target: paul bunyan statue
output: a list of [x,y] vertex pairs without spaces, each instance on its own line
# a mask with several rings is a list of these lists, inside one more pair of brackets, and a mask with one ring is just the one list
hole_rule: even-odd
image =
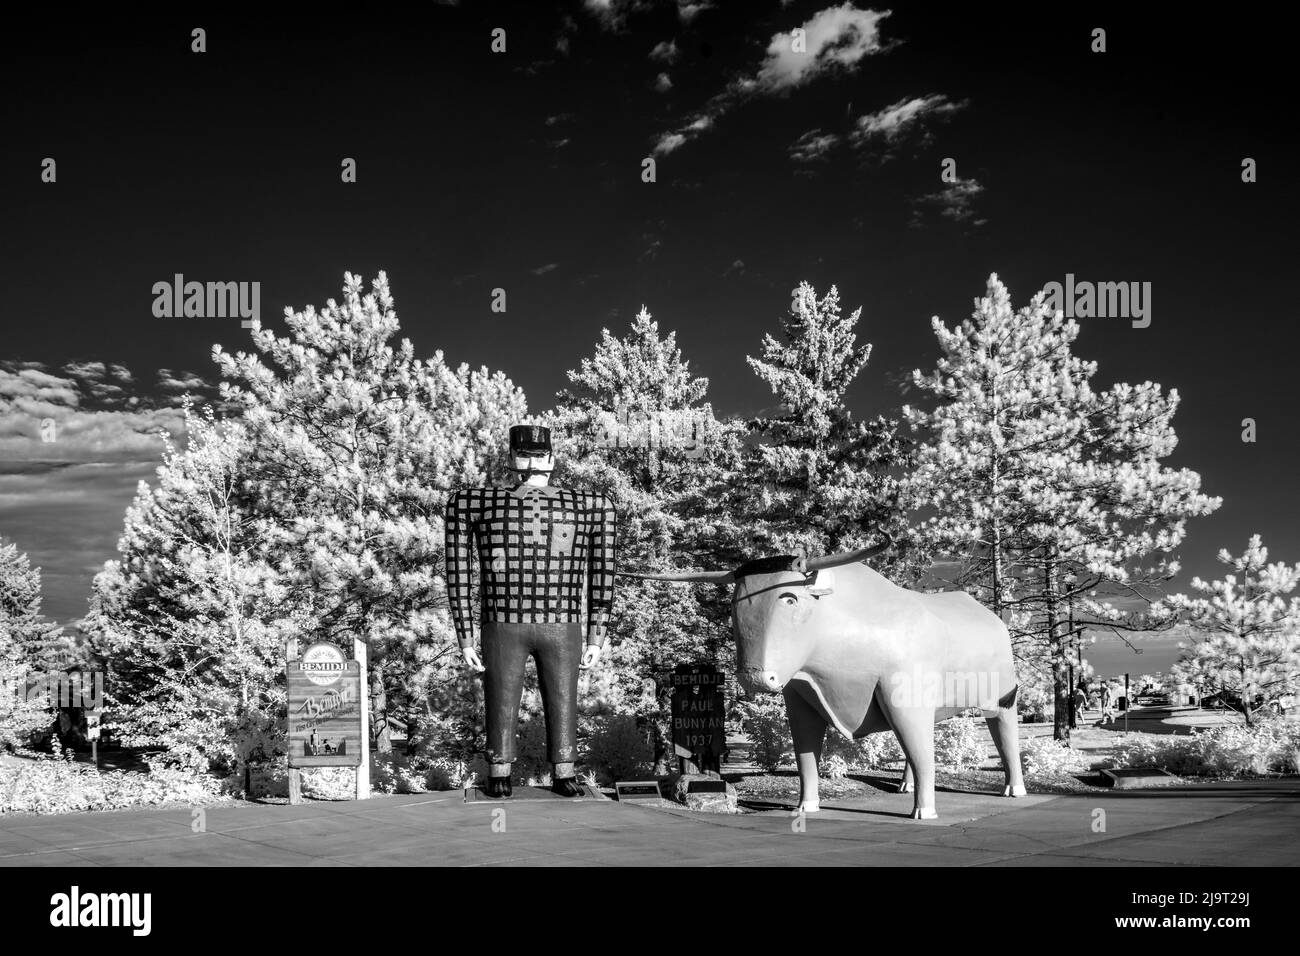
[[[606,496],[553,487],[548,482],[555,463],[549,428],[538,425],[516,425],[510,429],[511,467],[520,480],[512,487],[483,487],[458,490],[446,511],[446,578],[452,616],[465,664],[483,675],[489,774],[485,793],[492,798],[511,796],[511,767],[516,755],[517,724],[526,662],[531,655],[536,663],[544,709],[549,758],[554,766],[552,791],[571,798],[586,793],[576,780],[578,671],[594,666],[603,651],[614,594],[617,514]],[[481,627],[476,610],[470,571],[476,550],[481,588]],[[482,653],[474,646],[480,636]]]

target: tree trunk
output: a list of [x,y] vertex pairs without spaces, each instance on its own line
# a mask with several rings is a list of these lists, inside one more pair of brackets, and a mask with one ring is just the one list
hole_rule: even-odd
[[387,702],[381,663],[373,659],[369,662],[370,674],[371,738],[372,750],[377,753],[391,753],[392,748],[391,736],[388,723]]
[[1056,569],[1054,563],[1049,560],[1044,571],[1044,589],[1048,645],[1051,656],[1054,688],[1054,739],[1070,745],[1070,711],[1073,688],[1069,686],[1068,661],[1064,641],[1058,633],[1058,618],[1054,586]]

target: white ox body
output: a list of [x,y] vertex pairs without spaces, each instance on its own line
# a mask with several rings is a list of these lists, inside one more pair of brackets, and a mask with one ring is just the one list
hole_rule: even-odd
[[784,693],[801,779],[801,809],[817,810],[818,762],[828,724],[851,738],[887,730],[896,732],[915,781],[915,819],[936,817],[934,794],[934,723],[972,707],[983,710],[1005,769],[1007,796],[1025,794],[1019,758],[1015,675],[1009,635],[1002,621],[964,592],[926,594],[902,589],[862,563],[851,563],[809,577],[793,569],[739,575],[732,599],[740,681],[752,693]]

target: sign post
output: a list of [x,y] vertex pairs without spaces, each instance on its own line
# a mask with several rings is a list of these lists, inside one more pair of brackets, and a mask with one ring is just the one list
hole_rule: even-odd
[[92,760],[96,770],[99,771],[98,758],[98,742],[100,738],[100,714],[92,712],[86,712],[87,730],[87,736],[90,740],[92,745]]
[[[342,649],[332,643],[318,642],[309,646],[298,660],[288,659],[286,663],[288,695],[288,761],[290,769],[290,802],[295,803],[301,800],[300,768],[330,766],[345,766],[357,768],[358,783],[357,792],[361,793],[364,754],[368,749],[364,726],[367,699],[364,686],[364,645],[362,660],[347,660]],[[369,795],[368,776],[366,772],[365,791]]]
[[360,639],[354,638],[354,656],[359,665],[361,681],[361,687],[363,692],[361,709],[360,754],[361,761],[356,772],[356,799],[370,799],[370,707],[367,645]]
[[675,755],[679,758],[679,769],[683,775],[702,771],[720,773],[721,757],[725,749],[725,698],[723,686],[725,675],[713,664],[678,665],[672,675],[672,736]]

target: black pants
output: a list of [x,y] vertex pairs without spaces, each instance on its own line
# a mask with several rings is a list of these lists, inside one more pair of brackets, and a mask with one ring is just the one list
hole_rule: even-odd
[[485,621],[482,625],[482,657],[485,668],[484,683],[486,715],[487,757],[490,763],[510,763],[516,758],[517,724],[527,657],[533,656],[537,666],[548,740],[548,757],[554,763],[575,761],[577,757],[577,716],[578,670],[584,644],[582,624],[542,624],[504,623]]

